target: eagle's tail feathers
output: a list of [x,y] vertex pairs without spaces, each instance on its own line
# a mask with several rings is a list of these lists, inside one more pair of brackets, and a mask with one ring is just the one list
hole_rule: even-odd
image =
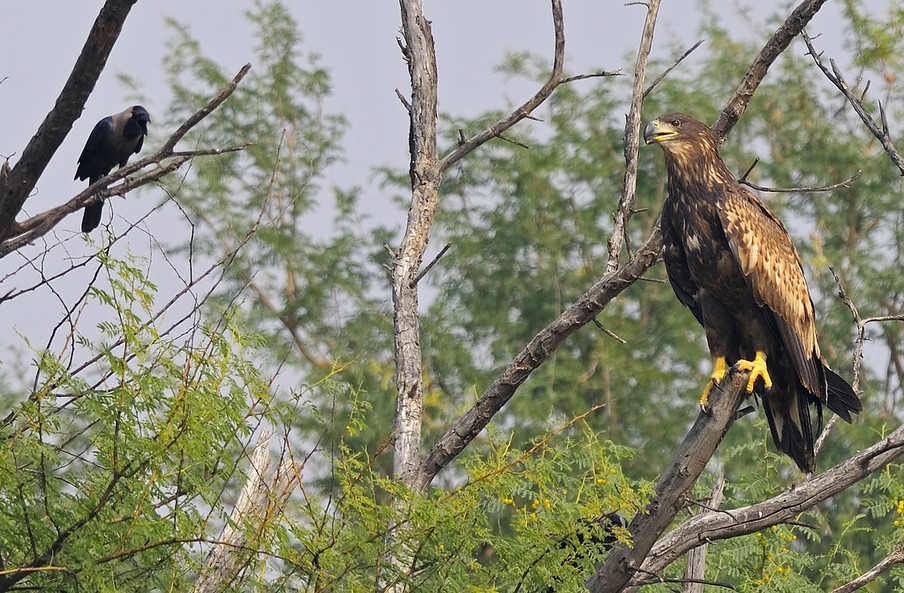
[[825,374],[828,388],[827,393],[827,407],[848,423],[852,422],[851,412],[855,413],[859,413],[863,407],[862,403],[850,385],[841,377],[825,366]]
[[793,459],[802,472],[811,473],[815,470],[815,458],[812,429],[809,411],[809,398],[807,392],[803,390],[799,392],[792,390],[787,393],[779,393],[773,392],[762,399],[764,412],[767,418],[776,447]]

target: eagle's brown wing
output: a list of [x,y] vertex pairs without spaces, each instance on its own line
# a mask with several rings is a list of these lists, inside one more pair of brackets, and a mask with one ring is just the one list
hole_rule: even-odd
[[721,221],[731,249],[752,291],[757,304],[769,310],[801,382],[810,392],[825,401],[826,391],[824,375],[820,372],[823,367],[816,335],[814,310],[798,255],[788,234],[781,222],[759,199],[739,185],[727,188],[723,208],[720,212]]

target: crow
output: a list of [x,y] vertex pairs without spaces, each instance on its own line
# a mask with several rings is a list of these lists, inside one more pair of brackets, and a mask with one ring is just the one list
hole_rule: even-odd
[[[121,167],[126,165],[130,156],[137,153],[141,150],[144,138],[147,134],[147,125],[151,121],[148,111],[140,105],[136,105],[116,114],[103,118],[94,127],[79,158],[75,179],[80,180],[88,179],[91,185],[110,173],[117,164]],[[90,232],[100,224],[103,207],[103,200],[97,200],[85,206],[81,228],[82,232]]]

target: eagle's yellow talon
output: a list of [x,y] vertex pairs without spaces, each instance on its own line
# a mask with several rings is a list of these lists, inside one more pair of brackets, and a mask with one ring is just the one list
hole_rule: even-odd
[[699,404],[701,408],[705,413],[708,409],[708,398],[713,386],[718,385],[719,383],[726,373],[727,369],[726,361],[724,357],[718,357],[715,362],[715,367],[701,397]]
[[768,372],[765,355],[762,351],[757,351],[754,361],[739,360],[737,364],[740,370],[746,370],[750,371],[749,378],[746,389],[747,393],[752,393],[756,382],[759,378],[763,379],[764,384],[767,389],[772,387],[772,380]]

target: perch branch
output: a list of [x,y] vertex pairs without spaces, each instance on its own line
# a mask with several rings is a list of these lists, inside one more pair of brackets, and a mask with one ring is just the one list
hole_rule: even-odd
[[637,513],[628,528],[632,535],[632,546],[620,543],[614,546],[607,559],[585,583],[590,593],[619,592],[640,570],[650,573],[654,572],[643,566],[644,560],[660,536],[671,523],[678,512],[687,506],[687,497],[712,455],[736,417],[736,411],[745,394],[749,373],[733,367],[713,392],[717,397],[708,414],[701,412],[677,451],[673,459],[658,481],[653,497],[645,509]]
[[[809,478],[787,491],[765,501],[749,506],[731,510],[708,511],[694,516],[680,525],[655,544],[642,566],[645,571],[657,574],[687,551],[703,543],[735,537],[755,532],[777,524],[793,521],[799,514],[869,476],[877,470],[904,455],[904,427],[903,425],[872,446],[859,452],[823,473]],[[649,581],[645,577],[636,577],[631,585],[639,585]]]
[[[91,185],[63,204],[29,218],[21,223],[14,224],[7,236],[0,244],[0,258],[21,247],[36,240],[48,232],[69,214],[78,210],[90,201],[98,198],[105,199],[114,195],[123,195],[136,188],[152,182],[177,169],[186,162],[197,156],[222,154],[244,149],[248,144],[218,149],[191,151],[172,151],[173,147],[187,132],[226,100],[235,90],[250,68],[250,64],[246,64],[220,93],[190,117],[172,134],[157,152],[127,165]],[[152,165],[157,165],[153,169],[140,175],[128,178],[131,174]],[[110,185],[121,179],[125,179],[124,183],[114,186]]]
[[124,22],[136,0],[107,0],[101,9],[91,29],[81,52],[55,104],[23,151],[21,158],[6,176],[0,176],[0,240],[7,239],[15,224],[15,219],[51,159],[80,115],[105,65],[111,51],[121,32]]

